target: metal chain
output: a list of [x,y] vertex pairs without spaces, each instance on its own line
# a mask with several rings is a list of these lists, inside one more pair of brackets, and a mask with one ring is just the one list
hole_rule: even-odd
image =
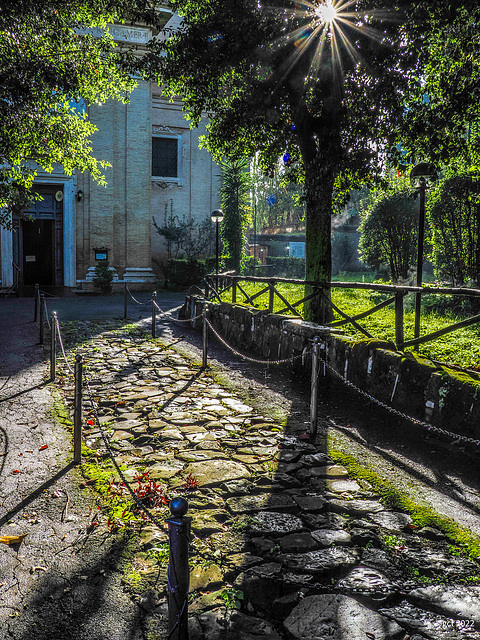
[[74,375],[74,371],[68,361],[65,350],[61,333],[60,325],[59,324],[58,317],[55,316],[55,326],[54,331],[56,327],[57,335],[58,335],[61,348],[62,354],[68,369],[71,374]]
[[11,375],[10,375],[8,376],[7,376],[4,382],[0,388],[0,391],[2,391],[6,386],[11,378]]
[[153,303],[161,314],[168,317],[173,321],[175,322],[182,323],[192,322],[202,317],[203,314],[200,314],[191,318],[180,320],[182,319],[175,318],[172,316],[170,312],[165,311],[160,308],[158,304],[154,301]]
[[137,300],[132,294],[129,289],[128,285],[126,285],[126,289],[128,292],[133,301],[137,303],[139,305],[145,306],[151,303],[152,301],[152,299],[145,303],[143,303]]
[[269,365],[273,364],[277,365],[289,363],[292,363],[297,360],[305,357],[311,350],[302,353],[296,356],[291,357],[286,359],[272,360],[262,360],[253,358],[241,353],[226,342],[225,339],[220,336],[216,330],[212,325],[208,319],[206,319],[207,324],[218,339],[226,348],[236,355],[247,361],[252,362],[258,364]]
[[44,313],[48,327],[51,329],[51,326],[50,321],[48,316],[47,303],[45,299],[44,302]]
[[348,386],[353,389],[358,393],[365,397],[375,404],[385,409],[391,413],[409,421],[412,423],[425,428],[430,431],[475,445],[480,447],[480,440],[472,438],[440,428],[415,418],[390,406],[364,391],[350,381],[344,376],[335,370],[330,364],[326,363],[327,368],[335,375],[339,378]]
[[151,512],[135,494],[129,482],[123,473],[115,458],[115,455],[111,447],[110,443],[103,427],[100,421],[98,413],[98,405],[95,400],[85,368],[84,369],[84,374],[85,384],[88,392],[91,405],[99,430],[108,453],[124,485],[137,506],[143,511],[153,524],[154,524],[160,529],[164,530],[165,528],[163,524]]

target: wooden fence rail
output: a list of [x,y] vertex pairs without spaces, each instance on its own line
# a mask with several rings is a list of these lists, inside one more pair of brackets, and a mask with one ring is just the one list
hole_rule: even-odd
[[[433,332],[408,341],[404,341],[404,299],[409,293],[476,297],[480,297],[480,290],[467,288],[433,287],[427,285],[423,287],[356,282],[318,282],[295,279],[246,276],[240,276],[229,273],[206,276],[206,299],[224,301],[222,297],[231,290],[232,304],[246,304],[256,308],[255,301],[268,293],[268,311],[273,314],[277,297],[285,306],[275,312],[280,315],[288,312],[300,318],[301,316],[296,307],[319,295],[342,319],[327,323],[327,326],[338,327],[350,324],[369,339],[375,337],[357,321],[359,321],[394,303],[395,313],[395,344],[399,350],[431,341],[448,333],[473,324],[480,322],[480,315],[476,315]],[[328,294],[333,288],[368,290],[391,295],[389,298],[362,312],[350,317],[333,302]],[[313,289],[312,293],[293,302],[287,300],[277,287],[283,284],[292,284],[303,288],[307,286]],[[265,286],[253,294],[247,292],[241,282],[254,283]]]

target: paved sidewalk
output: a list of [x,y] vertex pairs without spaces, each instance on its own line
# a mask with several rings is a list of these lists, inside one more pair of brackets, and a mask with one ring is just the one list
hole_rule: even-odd
[[[480,587],[467,585],[478,573],[478,564],[451,552],[452,543],[439,531],[429,526],[418,532],[408,515],[385,508],[367,483],[354,481],[327,453],[325,415],[315,443],[309,445],[297,438],[305,429],[308,407],[289,376],[266,380],[233,366],[200,371],[198,350],[178,340],[178,330],[159,325],[159,340],[151,341],[148,319],[124,327],[122,323],[81,321],[64,329],[65,342],[83,354],[96,409],[85,395],[85,442],[91,455],[84,472],[97,477],[97,489],[105,496],[102,513],[97,510],[86,479],[68,467],[71,433],[59,423],[61,409],[55,408],[56,419],[48,416],[56,388],[71,405],[72,381],[60,359],[59,383],[47,387],[41,383],[46,370],[41,349],[34,346],[36,328],[19,317],[0,379],[0,412],[3,440],[0,536],[28,534],[18,547],[0,545],[3,566],[0,572],[0,638],[19,640],[51,638],[157,640],[166,638],[166,530],[153,526],[133,504],[124,514],[122,479],[114,467],[108,467],[108,448],[140,496],[147,482],[154,481],[165,496],[188,495],[193,534],[191,560],[191,640],[257,639],[344,640],[428,638],[444,640],[480,638]],[[130,515],[138,538],[116,532]],[[150,511],[160,524],[167,514],[165,508],[151,500]],[[107,473],[98,476],[99,464]]]

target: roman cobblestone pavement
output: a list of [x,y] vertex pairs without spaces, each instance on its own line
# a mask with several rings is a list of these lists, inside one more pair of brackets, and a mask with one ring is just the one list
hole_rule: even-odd
[[[113,510],[125,478],[136,489],[153,482],[167,496],[186,495],[192,520],[190,599],[190,639],[409,640],[459,640],[480,638],[480,586],[476,586],[479,564],[453,552],[450,540],[434,528],[415,529],[409,515],[387,509],[367,483],[350,478],[345,468],[328,456],[323,427],[313,444],[300,439],[309,407],[291,415],[286,427],[267,410],[270,396],[266,385],[234,373],[201,370],[191,351],[183,349],[167,328],[156,341],[149,337],[145,320],[129,325],[106,321],[73,323],[62,329],[71,366],[74,352],[83,354],[90,391],[84,393],[85,468],[71,466],[71,432],[61,409],[61,398],[72,409],[73,379],[61,359],[56,383],[44,384],[49,372],[32,324],[21,325],[21,335],[1,357],[0,400],[2,485],[0,491],[0,639],[152,640],[167,638],[166,577],[166,529],[152,522],[133,504],[131,528],[117,528],[127,516]],[[110,491],[100,500],[91,477],[92,469],[100,466],[108,470]],[[149,508],[157,523],[163,523],[169,510],[152,500]],[[121,476],[109,462],[109,447],[122,471]]]

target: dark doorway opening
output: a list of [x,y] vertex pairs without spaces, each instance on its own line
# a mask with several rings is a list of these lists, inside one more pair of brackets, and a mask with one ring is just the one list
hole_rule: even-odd
[[23,258],[23,285],[30,286],[36,284],[50,286],[55,284],[54,239],[54,220],[48,219],[37,219],[32,221],[28,220],[22,221]]

